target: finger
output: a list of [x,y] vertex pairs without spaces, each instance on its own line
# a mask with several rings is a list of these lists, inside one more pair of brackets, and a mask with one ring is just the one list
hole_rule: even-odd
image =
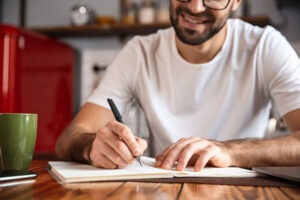
[[132,162],[134,158],[130,150],[126,144],[125,144],[123,140],[121,140],[115,135],[113,135],[111,140],[107,141],[108,145],[116,151],[127,163],[131,163]]
[[114,169],[118,167],[119,166],[114,163],[103,154],[98,151],[94,149],[92,149],[90,154],[91,160],[91,164],[94,166],[99,168]]
[[[173,144],[164,149],[160,154],[155,157],[156,161],[155,163],[155,167],[161,167],[161,166],[169,152],[173,149],[176,144],[176,143]],[[179,142],[185,141],[184,140],[187,138],[181,138],[178,142],[177,140],[177,144]]]
[[158,155],[155,157],[155,161],[154,166],[158,168],[160,168],[163,161],[163,159],[162,155]]
[[209,141],[198,138],[198,139],[187,144],[180,153],[178,160],[178,164],[177,165],[176,170],[180,171],[184,170],[184,169],[187,165],[195,153],[201,151],[211,145],[211,144]]
[[197,138],[191,137],[193,138],[189,138],[181,140],[180,140],[176,143],[175,144],[171,150],[170,149],[168,153],[165,157],[163,162],[161,166],[161,168],[168,169],[172,168],[175,163],[178,159],[180,155],[180,154],[187,144],[191,143],[199,139]]
[[173,147],[175,144],[173,144],[163,150],[160,154],[157,155],[155,159],[156,159],[156,164],[154,164],[158,167],[160,167],[168,153]]
[[[100,145],[102,141],[111,147],[112,151],[114,151],[128,164],[132,162],[134,158],[128,147],[124,142],[123,140],[120,140],[120,138],[112,132],[109,128],[105,127],[103,128],[101,128],[98,133],[96,139],[98,139],[100,144],[98,145]],[[109,151],[112,156],[114,155],[116,155]],[[107,156],[111,159],[106,153],[103,154]],[[117,161],[112,159],[112,161],[116,162]],[[104,151],[104,149],[101,149],[101,151]]]
[[213,145],[209,145],[209,146],[200,152],[199,157],[196,162],[194,167],[194,171],[198,172],[203,169],[210,159],[214,156],[215,156],[218,151],[217,152],[217,147]]
[[129,128],[123,124],[116,121],[112,121],[107,124],[107,127],[111,130],[120,138],[121,138],[128,147],[132,154],[132,155],[137,156],[141,155],[140,151],[139,146],[135,138],[135,137]]
[[182,142],[186,140],[188,138],[181,138],[181,139],[177,141],[177,142],[172,144],[163,150],[163,151],[158,157],[163,160],[164,160],[164,159],[174,147],[176,144]]
[[123,159],[121,155],[114,150],[111,146],[107,145],[103,145],[102,149],[101,150],[102,154],[106,156],[110,161],[119,166],[126,166],[131,162],[132,162],[133,159],[132,159],[128,162]]
[[141,156],[146,149],[147,149],[148,145],[147,141],[141,138],[137,137],[135,137],[136,140],[139,146],[141,152]]

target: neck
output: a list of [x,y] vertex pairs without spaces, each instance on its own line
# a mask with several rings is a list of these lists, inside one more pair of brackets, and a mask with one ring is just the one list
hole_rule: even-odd
[[225,25],[221,30],[210,39],[207,41],[199,45],[194,46],[186,44],[180,41],[180,40],[177,36],[176,39],[176,45],[181,56],[187,61],[191,63],[198,64],[206,63],[212,60],[218,53],[221,49],[225,41],[227,32],[227,25]]

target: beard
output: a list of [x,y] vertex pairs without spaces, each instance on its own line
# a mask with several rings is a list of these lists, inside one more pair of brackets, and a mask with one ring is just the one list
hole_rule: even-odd
[[[219,20],[217,20],[215,16],[213,14],[206,11],[198,14],[194,14],[189,10],[188,9],[183,7],[179,7],[175,10],[170,0],[170,19],[171,23],[175,30],[177,36],[180,40],[182,42],[189,45],[193,45],[194,46],[199,45],[207,41],[213,37],[215,35],[220,32],[226,24],[226,22],[229,16],[228,12],[227,16]],[[202,33],[198,33],[197,30],[190,29],[183,27],[182,28],[179,24],[179,17],[181,13],[185,13],[191,16],[199,18],[203,18],[207,19],[205,23],[208,23],[212,25],[210,29]]]

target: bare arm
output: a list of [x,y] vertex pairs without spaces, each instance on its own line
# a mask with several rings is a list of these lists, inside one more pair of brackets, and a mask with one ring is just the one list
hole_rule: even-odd
[[178,161],[177,170],[182,170],[189,164],[194,166],[195,171],[201,170],[206,164],[210,164],[214,166],[220,167],[237,166],[241,167],[268,166],[283,166],[300,165],[300,109],[298,109],[285,115],[284,119],[292,132],[291,134],[279,137],[266,139],[249,139],[235,140],[224,142],[212,141],[199,138],[183,138],[163,151],[161,154],[156,157],[156,166],[168,169],[173,166],[176,161]]
[[232,157],[233,165],[238,166],[246,167],[261,166],[275,166],[275,165],[279,166],[300,165],[300,109],[293,111],[284,116],[284,119],[292,133],[288,135],[269,139],[259,140],[232,141],[224,144],[230,150]]
[[84,105],[68,127],[64,130],[62,134],[59,138],[56,144],[56,152],[59,157],[65,160],[70,160],[83,161],[88,162],[89,158],[88,151],[91,145],[90,143],[94,140],[96,133],[100,127],[104,126],[110,121],[114,119],[112,114],[109,110],[99,106],[92,104],[88,103]]
[[134,156],[140,155],[148,147],[145,141],[139,138],[135,138],[130,129],[124,125],[116,122],[111,111],[103,107],[91,103],[87,103],[83,107],[68,127],[67,127],[59,138],[56,145],[56,152],[59,157],[65,160],[72,160],[82,162],[90,163],[98,167],[110,168],[114,168],[118,166],[125,166],[134,160]]

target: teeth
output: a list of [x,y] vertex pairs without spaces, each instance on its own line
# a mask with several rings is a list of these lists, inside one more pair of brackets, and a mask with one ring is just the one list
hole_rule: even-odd
[[204,23],[205,21],[206,20],[197,19],[199,20],[189,18],[188,16],[184,15],[184,19],[189,22],[195,24]]
[[199,22],[195,20],[190,19],[185,17],[185,19],[189,22],[194,24],[198,24]]

